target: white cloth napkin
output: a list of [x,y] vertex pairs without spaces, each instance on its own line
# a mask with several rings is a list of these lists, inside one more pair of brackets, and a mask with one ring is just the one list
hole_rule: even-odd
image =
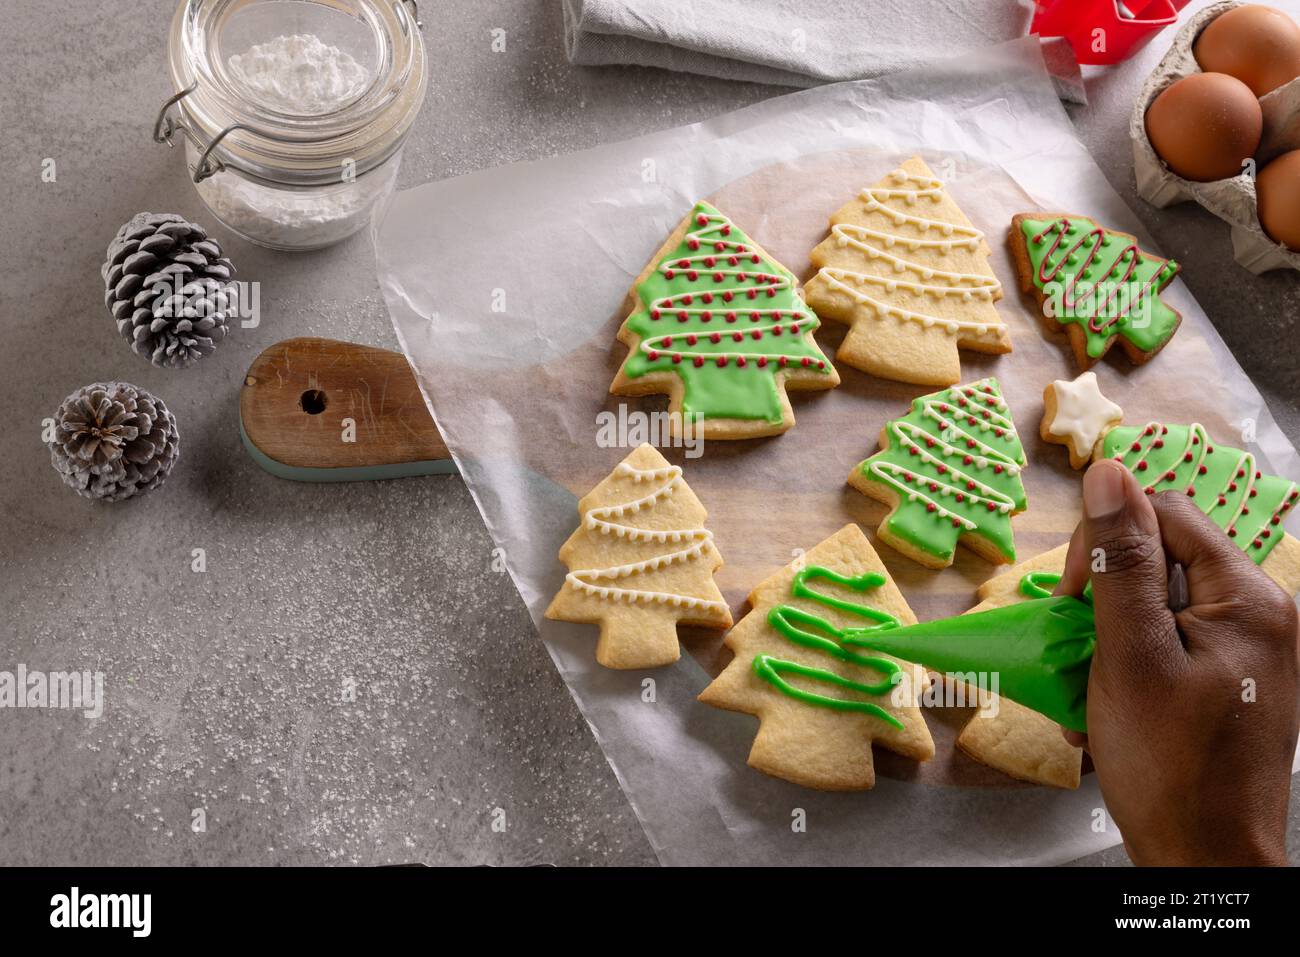
[[[562,0],[567,56],[577,65],[637,64],[730,79],[803,87],[850,79],[871,78],[1024,36],[1033,10],[1027,0]],[[1067,43],[1045,40],[1045,55],[1062,99],[1086,103],[1080,70]]]

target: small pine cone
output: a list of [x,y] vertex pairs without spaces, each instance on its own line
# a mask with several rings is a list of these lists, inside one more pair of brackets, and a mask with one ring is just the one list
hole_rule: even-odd
[[209,238],[203,227],[174,214],[139,213],[121,227],[110,245],[101,271],[106,287],[105,302],[116,320],[119,332],[130,342],[133,351],[161,367],[186,367],[214,350],[227,332],[227,311],[236,299],[230,280],[235,270],[215,239]]
[[84,497],[115,502],[161,486],[178,458],[179,438],[175,419],[160,399],[129,383],[113,382],[87,385],[65,398],[56,414],[53,439],[48,443],[54,468],[60,473],[65,483]]

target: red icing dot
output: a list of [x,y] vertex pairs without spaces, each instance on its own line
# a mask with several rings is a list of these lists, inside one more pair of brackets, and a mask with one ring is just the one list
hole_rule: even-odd
[[732,337],[733,341],[739,342],[743,340],[743,333],[739,332],[733,332]]
[[686,269],[690,267],[690,259],[681,259],[677,264],[679,268]]
[[737,314],[734,312],[727,312],[725,318],[728,323],[734,323],[737,319]]
[[736,358],[737,366],[741,367],[745,367],[747,363],[745,357],[741,356]]
[[670,336],[666,336],[662,338],[661,343],[665,348],[672,346],[673,338]]
[[1184,456],[1184,462],[1190,462],[1193,460],[1193,456],[1191,452],[1187,452]]
[[758,254],[752,254],[751,261],[756,264],[760,263],[760,258]]
[[755,340],[760,340],[763,335],[762,331],[758,329],[754,329],[751,333],[751,337]]
[[757,290],[753,288],[746,289],[746,295],[750,300],[757,298]]
[[706,214],[701,213],[697,217],[697,221],[699,225],[703,226],[708,224],[709,220]]
[[1253,543],[1253,546],[1257,549],[1262,548],[1262,542],[1260,539],[1256,539]]
[[807,367],[811,365],[811,358],[805,357],[801,360],[801,364],[803,367]]
[[696,367],[702,367],[704,363],[704,358],[700,356],[695,356],[693,362]]
[[1165,479],[1168,481],[1172,481],[1175,477],[1175,473],[1172,471],[1168,471],[1165,475]]
[[674,278],[675,274],[672,269],[666,269],[664,273],[666,279],[671,280]]
[[751,321],[759,321],[761,318],[761,313],[758,311],[754,311],[750,313],[750,317]]
[[714,272],[713,277],[715,283],[719,283],[723,281],[725,275],[721,272]]
[[723,355],[717,357],[716,361],[717,367],[725,367],[727,364],[727,356]]
[[709,340],[714,343],[718,343],[721,341],[721,337],[720,333],[710,333]]
[[696,280],[698,277],[698,272],[694,270],[689,270],[687,273],[687,278],[692,281]]
[[1194,497],[1196,493],[1194,487],[1188,487],[1186,490],[1186,495],[1189,497]]
[[947,471],[947,466],[943,464],[937,464],[936,468],[939,474],[945,474]]
[[974,490],[977,486],[976,482],[972,480],[968,480],[967,485],[967,490]]
[[961,502],[965,500],[965,496],[963,492],[959,492],[955,494],[955,501]]
[[994,466],[994,472],[999,475],[1003,470],[1003,466],[999,464]]
[[709,256],[705,257],[703,261],[706,266],[711,268],[716,265],[716,261],[715,257]]
[[1234,528],[1229,528],[1227,531],[1228,536],[1235,538],[1237,535],[1237,530]]
[[1201,465],[1198,469],[1198,474],[1202,475],[1207,474],[1208,470],[1205,465]]
[[1145,428],[1145,429],[1143,434],[1149,436],[1153,434],[1153,428],[1149,426]]
[[682,358],[680,354],[673,354],[672,358],[672,362],[676,364],[676,363],[680,363]]
[[996,504],[991,501],[987,503],[987,508],[990,512],[996,510]]
[[919,448],[915,446],[909,446],[909,453],[912,455],[919,455]]
[[687,344],[692,346],[696,344],[698,340],[697,335],[691,334],[686,337]]
[[761,368],[766,367],[768,363],[768,360],[766,356],[760,356],[757,360],[757,365]]
[[934,482],[930,482],[928,485],[929,490],[933,492],[938,492],[939,488],[938,484]]
[[955,527],[961,527],[962,523],[960,519],[954,518],[952,521],[952,525]]
[[648,350],[648,358],[653,361],[659,357],[659,353],[654,350]]
[[1141,450],[1141,443],[1134,441],[1130,447],[1131,451],[1137,452]]
[[1219,496],[1216,503],[1220,506],[1226,505],[1226,498],[1223,496]]
[[725,290],[722,294],[724,301],[731,302],[734,298],[734,293],[730,290]]
[[777,290],[774,288],[768,288],[766,291],[768,297],[771,298],[776,296]]
[[1146,461],[1142,460],[1137,463],[1137,469],[1140,471],[1145,471],[1148,466]]
[[698,239],[692,238],[689,239],[687,244],[690,249],[695,250],[699,249],[700,243]]
[[968,454],[963,456],[963,464],[969,465],[973,463],[973,457]]
[[781,335],[783,331],[783,326],[777,325],[770,329],[772,334],[777,336]]
[[701,297],[705,303],[712,303],[714,297],[711,292],[704,292]]
[[1153,443],[1153,447],[1158,449],[1163,447],[1164,443],[1162,439],[1156,439]]
[[700,317],[702,322],[707,322],[711,321],[712,317],[712,313],[706,310],[701,313]]
[[783,355],[778,358],[778,365],[781,367],[785,367],[788,363],[787,357]]
[[660,319],[661,315],[660,311],[657,309],[651,311],[650,315],[652,320],[656,321]]
[[927,504],[927,512],[933,512],[937,511],[937,505],[932,502]]

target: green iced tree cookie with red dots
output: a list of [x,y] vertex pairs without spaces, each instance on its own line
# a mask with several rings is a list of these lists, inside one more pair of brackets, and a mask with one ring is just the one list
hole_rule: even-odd
[[796,278],[711,204],[700,202],[664,244],[629,290],[629,313],[618,336],[631,349],[610,389],[619,395],[669,394],[674,429],[691,428],[708,438],[746,438],[780,434],[795,422],[786,391],[834,388],[840,377],[812,336],[821,323],[801,297]]
[[1008,407],[996,379],[990,378],[968,385],[960,385],[915,399],[907,416],[888,422],[881,432],[880,451],[858,465],[849,476],[849,485],[892,508],[878,530],[880,539],[926,567],[941,568],[951,565],[958,542],[990,561],[1000,563],[1016,561],[1011,517],[1026,508],[1026,496],[1020,474],[1027,461]]

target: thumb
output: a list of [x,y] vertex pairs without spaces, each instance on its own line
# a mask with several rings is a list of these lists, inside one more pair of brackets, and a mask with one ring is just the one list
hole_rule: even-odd
[[1168,670],[1170,660],[1183,654],[1174,616],[1168,605],[1168,573],[1157,514],[1131,473],[1121,464],[1107,458],[1094,464],[1085,475],[1083,485],[1084,514],[1083,537],[1092,575],[1093,600],[1097,625],[1097,662],[1107,674],[1117,668],[1140,682]]

